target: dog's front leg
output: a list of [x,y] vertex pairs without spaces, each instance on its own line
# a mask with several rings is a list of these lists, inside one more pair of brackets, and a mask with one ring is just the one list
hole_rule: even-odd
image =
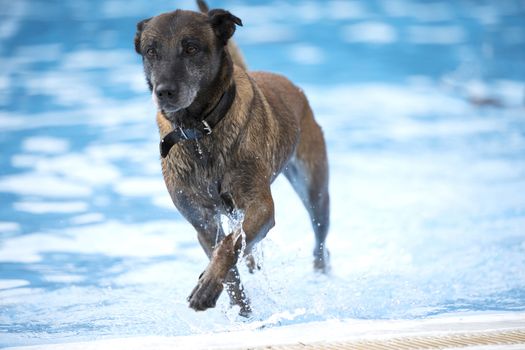
[[193,290],[188,299],[191,307],[197,311],[200,311],[215,307],[217,301],[223,289],[223,284],[228,276],[231,269],[235,267],[238,254],[235,254],[233,241],[235,238],[233,234],[228,234],[214,250],[209,263],[206,269],[199,278],[197,285]]
[[[215,248],[212,254],[209,265],[200,277],[198,282],[188,299],[190,304],[190,307],[198,311],[214,307],[223,289],[223,283],[234,283],[230,289],[230,296],[235,299],[237,298],[246,300],[242,289],[236,288],[235,283],[240,283],[236,266],[239,257],[244,243],[245,247],[244,253],[248,253],[254,244],[265,236],[268,231],[274,224],[274,209],[269,187],[265,191],[261,191],[257,196],[252,198],[248,203],[241,203],[239,209],[244,210],[244,220],[242,224],[242,232],[240,229],[227,235]],[[248,304],[243,308],[242,303],[238,302],[241,306],[241,314],[248,314],[250,310]],[[240,295],[232,295],[231,292],[239,294]],[[243,238],[243,232],[246,234]]]

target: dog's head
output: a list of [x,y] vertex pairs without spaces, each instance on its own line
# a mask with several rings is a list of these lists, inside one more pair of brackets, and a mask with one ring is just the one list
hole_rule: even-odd
[[225,47],[229,39],[235,31],[236,25],[242,25],[241,20],[227,11],[218,9],[209,11],[207,15],[195,12],[179,10],[143,20],[137,24],[137,32],[135,38],[135,50],[142,56],[147,83],[158,108],[168,113],[173,112],[186,108],[191,105],[200,91],[210,85],[218,74],[224,57]]

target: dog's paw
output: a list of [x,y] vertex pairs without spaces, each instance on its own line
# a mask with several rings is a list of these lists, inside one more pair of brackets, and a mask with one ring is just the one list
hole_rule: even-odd
[[248,254],[245,259],[249,272],[252,274],[256,271],[254,270],[261,270],[261,267],[256,261],[252,254]]
[[247,318],[251,317],[252,313],[252,310],[249,304],[244,304],[246,305],[241,306],[239,312],[239,316],[246,318]]
[[221,280],[217,278],[206,270],[201,275],[196,286],[188,298],[189,306],[196,311],[203,311],[209,308],[212,308],[216,306],[216,303],[223,289],[223,284]]
[[330,255],[329,251],[325,248],[320,251],[321,252],[314,253],[314,261],[313,263],[314,267],[314,271],[320,273],[325,274],[329,274],[331,270],[330,259]]

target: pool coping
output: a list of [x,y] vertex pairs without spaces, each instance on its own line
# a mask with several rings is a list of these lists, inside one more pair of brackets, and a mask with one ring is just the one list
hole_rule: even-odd
[[525,312],[508,312],[504,313],[459,314],[412,320],[335,320],[307,323],[263,329],[247,329],[224,332],[172,337],[160,336],[148,336],[98,340],[87,342],[52,344],[31,346],[11,347],[5,350],[73,350],[110,349],[114,350],[171,349],[275,349],[284,350],[307,349],[452,349],[457,348],[484,349],[525,349]]

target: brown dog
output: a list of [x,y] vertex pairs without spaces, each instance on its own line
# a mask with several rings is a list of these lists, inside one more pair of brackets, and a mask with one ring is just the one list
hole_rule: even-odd
[[[241,253],[248,255],[253,246],[264,237],[274,225],[274,207],[270,186],[279,173],[284,173],[302,200],[310,215],[316,236],[314,252],[314,268],[324,273],[328,267],[328,254],[325,244],[329,221],[328,168],[326,150],[322,132],[315,120],[307,100],[301,90],[282,76],[263,72],[246,72],[236,50],[234,56],[239,65],[233,63],[228,42],[241,20],[225,10],[211,10],[207,14],[178,10],[138,22],[135,43],[136,51],[142,55],[146,79],[158,108],[157,121],[161,137],[162,171],[167,188],[175,205],[182,214],[197,230],[199,241],[210,260],[188,299],[190,307],[196,310],[203,310],[214,307],[225,283],[232,302],[240,306],[242,315],[250,314],[249,302],[243,291],[236,265]],[[243,219],[240,227],[232,232],[224,233],[220,221],[221,214]]]

